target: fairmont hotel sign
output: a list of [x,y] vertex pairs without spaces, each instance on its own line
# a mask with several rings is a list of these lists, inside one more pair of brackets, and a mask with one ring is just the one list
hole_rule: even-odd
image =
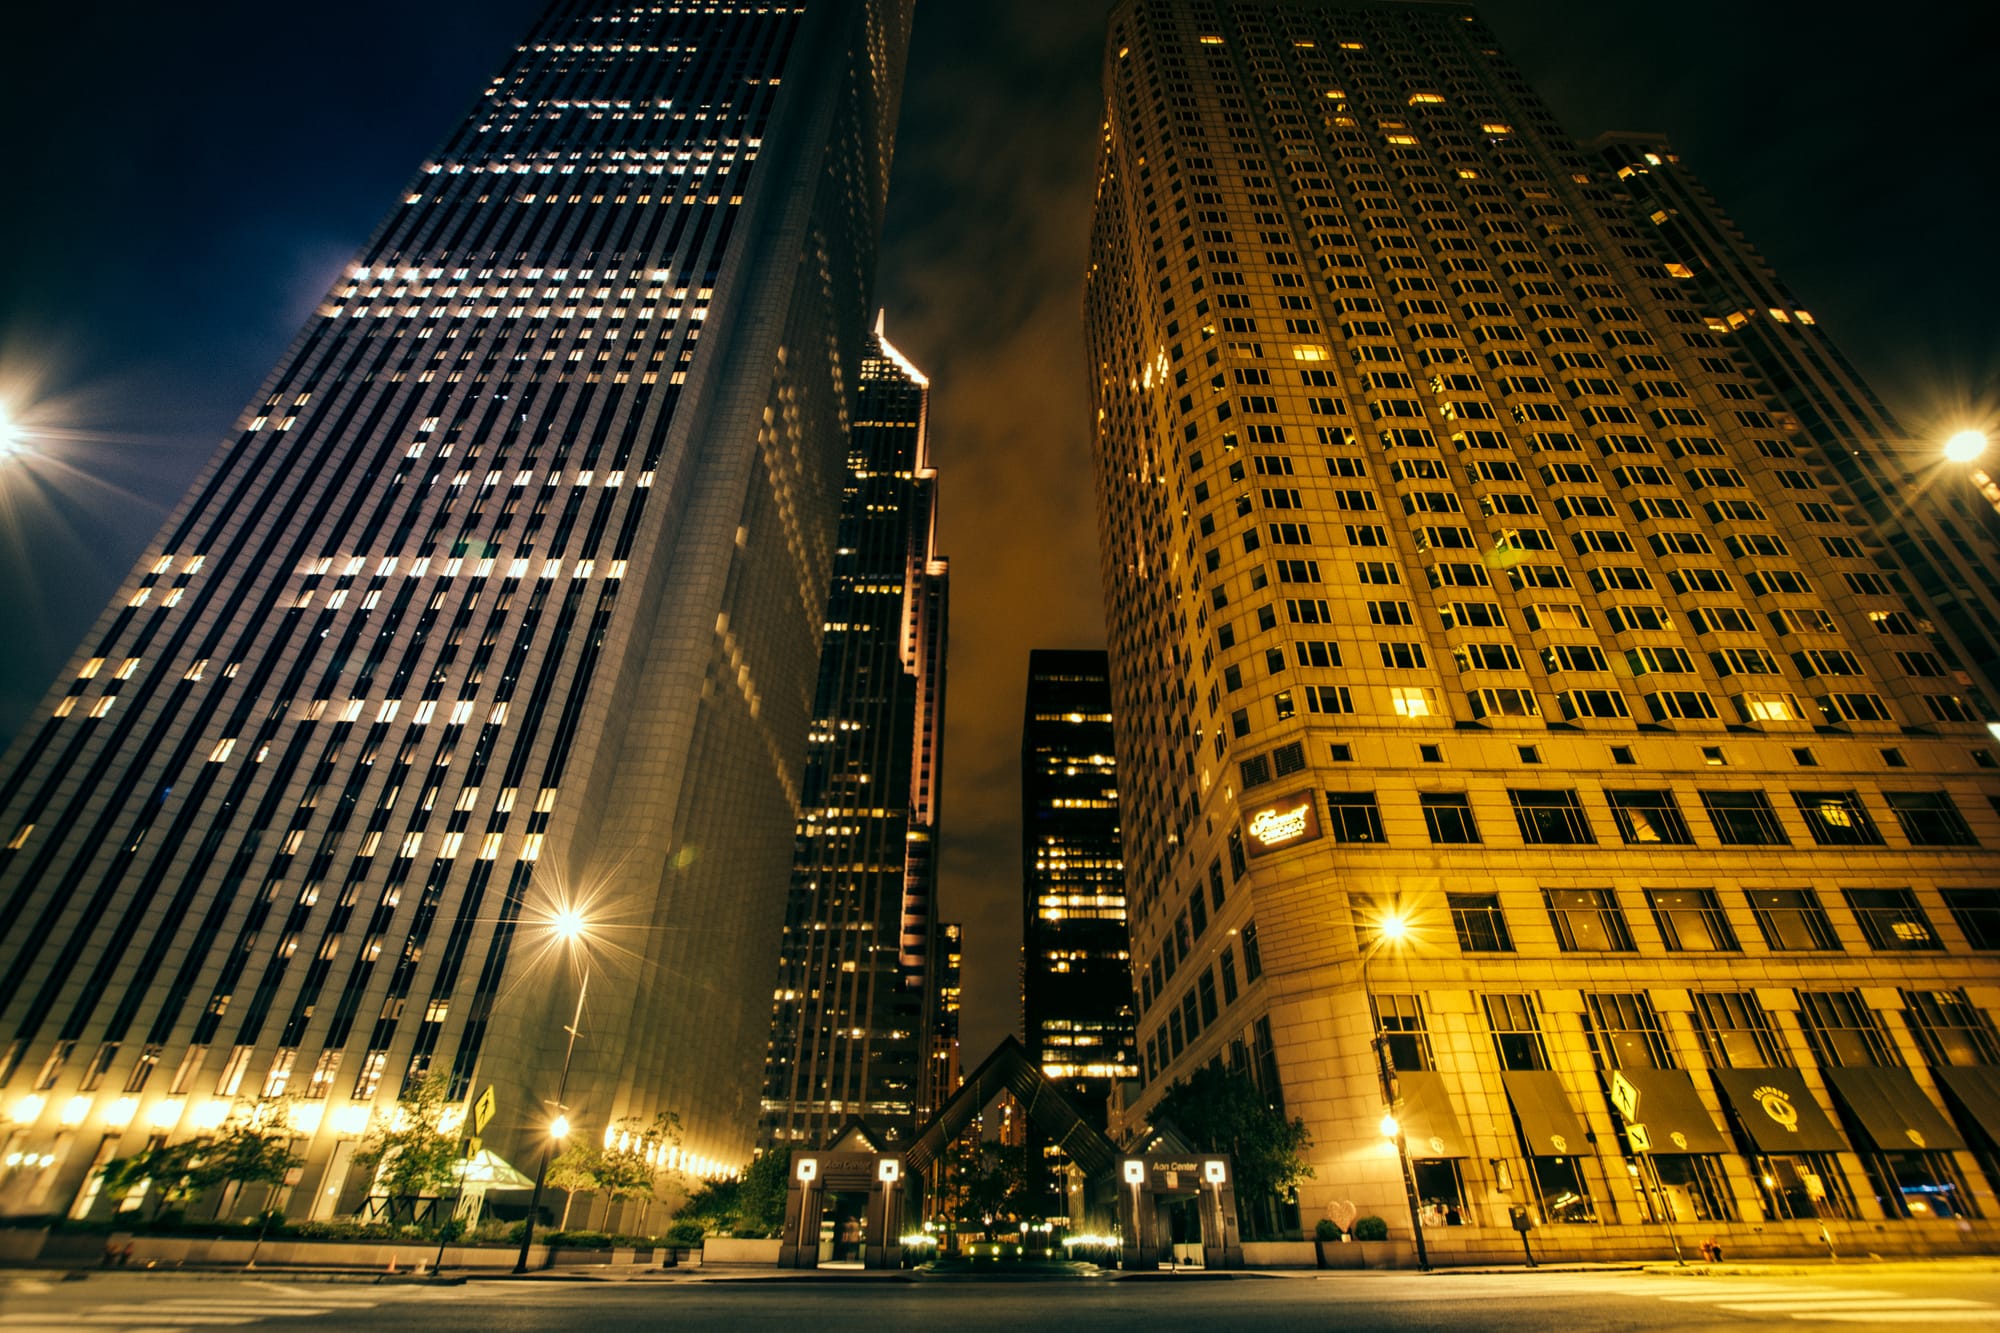
[[1317,812],[1315,792],[1307,791],[1278,799],[1248,811],[1244,825],[1248,852],[1254,856],[1265,855],[1320,838],[1323,833]]

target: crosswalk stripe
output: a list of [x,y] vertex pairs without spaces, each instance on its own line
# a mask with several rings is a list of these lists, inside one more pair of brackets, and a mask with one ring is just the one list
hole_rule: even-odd
[[1699,1292],[1664,1295],[1659,1298],[1669,1302],[1710,1302],[1742,1296],[1753,1297],[1804,1294],[1820,1294],[1836,1292],[1841,1288],[1819,1285],[1749,1284],[1739,1285],[1732,1284],[1726,1289],[1716,1289]]
[[1791,1303],[1762,1302],[1754,1303],[1721,1303],[1717,1308],[1748,1313],[1808,1313],[1877,1310],[1941,1311],[1946,1310],[1993,1309],[1983,1302],[1951,1298],[1917,1298],[1900,1297],[1892,1299],[1814,1300]]
[[1739,1297],[1734,1293],[1718,1293],[1709,1298],[1711,1302],[1741,1302],[1751,1304],[1787,1305],[1802,1301],[1874,1300],[1892,1298],[1903,1299],[1904,1293],[1883,1289],[1857,1289],[1851,1290],[1829,1289],[1817,1289],[1786,1293],[1755,1294]]
[[1796,1316],[1796,1318],[1840,1322],[1866,1323],[1873,1325],[1892,1323],[2000,1323],[2000,1308],[1982,1310],[1946,1311],[1889,1310],[1864,1312],[1831,1312]]

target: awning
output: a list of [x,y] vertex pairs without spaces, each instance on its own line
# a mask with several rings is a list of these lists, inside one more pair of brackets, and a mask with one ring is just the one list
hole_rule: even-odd
[[1947,1092],[1991,1140],[2000,1144],[2000,1069],[1988,1066],[1966,1066],[1935,1069],[1934,1073]]
[[1457,1119],[1441,1076],[1435,1071],[1399,1071],[1396,1078],[1402,1101],[1394,1111],[1402,1127],[1409,1156],[1413,1159],[1457,1158],[1471,1155],[1468,1140]]
[[1640,1094],[1633,1119],[1646,1127],[1655,1153],[1708,1154],[1730,1152],[1730,1146],[1702,1102],[1689,1075],[1681,1070],[1649,1068],[1626,1068],[1620,1071]]
[[1916,1084],[1907,1070],[1895,1067],[1846,1067],[1825,1070],[1827,1080],[1878,1150],[1890,1152],[1959,1150],[1965,1147],[1962,1136]]
[[1503,1082],[1531,1156],[1582,1154],[1587,1151],[1586,1128],[1573,1110],[1558,1076],[1552,1071],[1507,1070],[1502,1073]]
[[1787,1068],[1720,1068],[1710,1071],[1717,1087],[1733,1108],[1760,1151],[1773,1154],[1846,1150],[1847,1146],[1838,1129],[1809,1092],[1798,1070]]
[[535,1183],[491,1151],[483,1149],[471,1158],[453,1163],[453,1175],[459,1179],[461,1189],[504,1190],[531,1189]]

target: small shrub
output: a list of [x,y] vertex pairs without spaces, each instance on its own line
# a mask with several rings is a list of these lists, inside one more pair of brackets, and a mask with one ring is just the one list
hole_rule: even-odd
[[1314,1231],[1315,1239],[1323,1242],[1336,1240],[1341,1234],[1340,1228],[1331,1219],[1323,1218],[1315,1223]]
[[615,1238],[601,1231],[577,1230],[549,1232],[545,1237],[546,1243],[552,1246],[571,1249],[607,1249],[613,1246]]
[[681,1248],[699,1248],[703,1243],[705,1236],[704,1228],[700,1222],[690,1219],[682,1219],[672,1223],[662,1237],[665,1244]]
[[1389,1237],[1389,1226],[1383,1218],[1371,1215],[1357,1220],[1353,1228],[1353,1234],[1358,1241],[1386,1241]]

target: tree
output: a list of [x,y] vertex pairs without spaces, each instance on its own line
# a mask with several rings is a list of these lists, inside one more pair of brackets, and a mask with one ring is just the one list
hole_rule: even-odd
[[774,1148],[753,1159],[742,1170],[738,1190],[739,1220],[737,1230],[759,1232],[766,1236],[779,1236],[783,1227],[787,1191],[789,1187],[789,1153]]
[[185,1207],[218,1185],[282,1184],[303,1159],[292,1151],[288,1100],[271,1097],[237,1109],[222,1127],[175,1143],[155,1144],[134,1155],[107,1163],[103,1179],[105,1192],[120,1199],[147,1182],[154,1184],[155,1215],[169,1205]]
[[202,1169],[214,1181],[233,1183],[239,1187],[261,1184],[275,1186],[284,1184],[293,1170],[303,1164],[303,1159],[292,1150],[291,1098],[263,1098],[240,1109],[204,1147]]
[[405,1088],[391,1112],[377,1115],[352,1161],[363,1169],[377,1171],[375,1186],[393,1199],[438,1194],[453,1181],[461,1150],[458,1138],[443,1127],[446,1115],[454,1106],[448,1076],[436,1072]]
[[676,1220],[699,1224],[706,1233],[718,1234],[735,1230],[741,1218],[741,1186],[737,1180],[723,1179],[705,1182],[692,1193],[675,1215]]
[[544,1180],[549,1187],[563,1190],[565,1194],[564,1208],[557,1226],[557,1230],[567,1230],[570,1212],[576,1192],[594,1190],[600,1149],[589,1141],[578,1141],[566,1145],[561,1153],[551,1162]]
[[1168,1122],[1195,1151],[1228,1153],[1233,1159],[1237,1193],[1244,1217],[1264,1218],[1272,1201],[1315,1173],[1302,1157],[1312,1140],[1302,1118],[1288,1119],[1267,1100],[1246,1072],[1210,1064],[1168,1089],[1156,1104],[1154,1119]]

